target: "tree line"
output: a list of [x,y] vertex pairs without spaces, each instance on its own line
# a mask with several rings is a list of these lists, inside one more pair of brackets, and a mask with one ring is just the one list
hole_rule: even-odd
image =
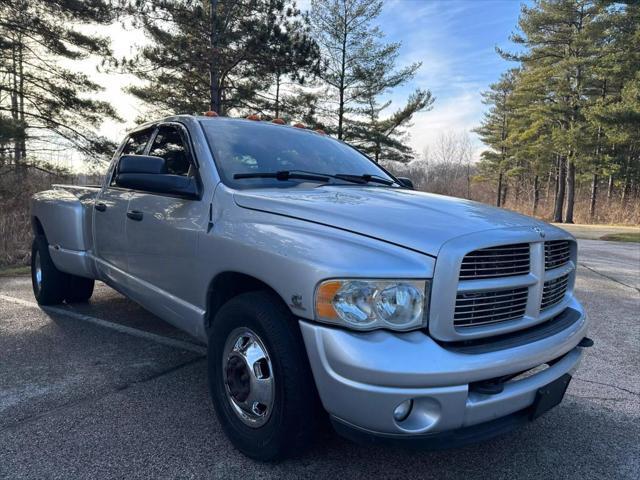
[[[637,204],[640,193],[640,4],[636,1],[582,0],[538,0],[531,7],[523,6],[518,24],[519,30],[510,37],[515,45],[515,51],[497,50],[502,57],[515,63],[515,67],[508,70],[482,96],[489,107],[477,132],[487,147],[478,166],[479,177],[495,182],[495,204],[502,207],[509,192],[518,204],[524,200],[522,193],[526,188],[532,192],[530,213],[537,214],[542,191],[553,189],[553,221],[573,223],[577,188],[589,186],[589,218],[597,214],[598,199],[606,199],[608,207],[614,200],[624,207],[632,202]],[[599,194],[604,188],[606,196]]]
[[[112,141],[99,135],[99,126],[104,119],[122,120],[111,103],[95,99],[102,87],[75,65],[86,58],[100,58],[100,68],[107,72],[132,74],[139,80],[126,89],[145,106],[141,121],[164,115],[214,110],[222,115],[242,116],[255,113],[265,119],[282,118],[289,122],[298,121],[326,131],[361,148],[377,160],[386,159],[406,162],[414,156],[405,135],[414,113],[430,109],[434,99],[429,91],[417,89],[389,116],[390,102],[384,100],[390,91],[412,80],[421,64],[398,67],[399,43],[385,41],[384,34],[376,25],[383,5],[382,0],[312,0],[310,12],[302,13],[293,0],[0,0],[0,165],[17,169],[33,164],[42,153],[71,148],[91,158],[106,158],[115,147]],[[109,39],[80,25],[108,25],[118,21],[127,29],[142,29],[147,40],[133,56],[116,59]]]
[[[416,112],[431,110],[434,98],[429,90],[416,89],[398,106],[389,103],[389,93],[413,80],[422,64],[399,65],[400,43],[387,41],[379,25],[383,0],[312,0],[309,12],[300,11],[293,0],[0,0],[0,172],[44,167],[41,159],[51,152],[77,151],[90,159],[107,159],[116,146],[98,133],[103,120],[122,120],[111,102],[97,99],[102,87],[80,65],[87,59],[100,59],[99,69],[113,74],[127,73],[138,80],[126,89],[144,106],[139,122],[165,115],[213,110],[223,115],[240,116],[257,113],[264,119],[284,118],[288,122],[300,122],[351,143],[395,171],[410,172],[424,189],[487,201],[545,216],[541,209],[554,202],[549,217],[556,221],[574,222],[574,204],[589,191],[588,212],[593,220],[604,207],[637,205],[640,191],[640,6],[637,1],[589,0],[538,0],[522,9],[512,51],[498,49],[499,55],[515,64],[482,94],[488,110],[476,132],[487,147],[478,163],[471,161],[471,146],[445,134],[422,159],[409,147],[407,131]],[[146,40],[130,57],[116,58],[109,39],[89,27],[110,25],[119,21],[125,30],[143,30]]]

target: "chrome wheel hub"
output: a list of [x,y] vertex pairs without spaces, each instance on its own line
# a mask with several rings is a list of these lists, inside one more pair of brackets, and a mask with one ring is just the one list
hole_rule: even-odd
[[34,262],[34,274],[36,286],[38,291],[40,291],[42,283],[42,270],[41,265],[40,256],[39,252],[36,252]]
[[257,428],[266,423],[270,416],[274,405],[274,381],[272,364],[265,345],[257,334],[248,328],[239,328],[232,331],[225,343],[222,361],[222,369],[227,399],[236,414],[242,422],[253,428]]

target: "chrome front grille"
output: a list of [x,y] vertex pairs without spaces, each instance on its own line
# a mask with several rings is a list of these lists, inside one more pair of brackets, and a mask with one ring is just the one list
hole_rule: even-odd
[[549,241],[545,242],[545,270],[550,270],[564,265],[570,261],[570,243],[566,240],[558,240],[556,241]]
[[540,309],[543,310],[553,307],[562,301],[566,294],[569,280],[569,276],[568,274],[552,280],[544,282],[542,299]]
[[521,244],[505,245],[482,249],[471,252],[464,257],[460,269],[459,280],[464,280],[505,277],[528,274],[530,269],[530,246],[526,243]]
[[454,317],[454,327],[464,327],[484,325],[521,318],[525,313],[528,296],[528,287],[485,292],[457,293]]
[[467,253],[462,259],[458,281],[458,287],[453,314],[453,327],[460,332],[473,331],[472,327],[494,323],[498,329],[501,322],[520,321],[524,324],[536,321],[545,312],[562,303],[566,296],[573,278],[571,258],[571,240],[551,240],[545,242],[517,243],[486,248]]

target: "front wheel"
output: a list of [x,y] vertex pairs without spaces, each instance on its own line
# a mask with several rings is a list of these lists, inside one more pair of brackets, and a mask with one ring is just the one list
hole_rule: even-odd
[[223,306],[216,316],[210,333],[208,349],[208,378],[213,404],[224,431],[237,449],[252,458],[264,461],[277,460],[300,452],[313,440],[318,422],[319,403],[298,325],[288,309],[277,297],[267,292],[257,291],[239,295]]

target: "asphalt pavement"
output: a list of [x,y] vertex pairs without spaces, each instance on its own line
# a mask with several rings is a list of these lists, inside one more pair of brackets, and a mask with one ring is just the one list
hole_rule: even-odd
[[29,277],[0,278],[0,478],[128,478],[433,478],[456,479],[519,478],[640,479],[640,244],[580,240],[580,261],[576,291],[591,319],[591,336],[595,342],[570,385],[563,403],[531,424],[502,437],[460,449],[430,452],[359,446],[332,434],[322,438],[314,448],[294,459],[277,464],[256,463],[237,452],[226,439],[216,419],[208,396],[203,346],[100,283],[89,305],[40,309],[33,300]]

